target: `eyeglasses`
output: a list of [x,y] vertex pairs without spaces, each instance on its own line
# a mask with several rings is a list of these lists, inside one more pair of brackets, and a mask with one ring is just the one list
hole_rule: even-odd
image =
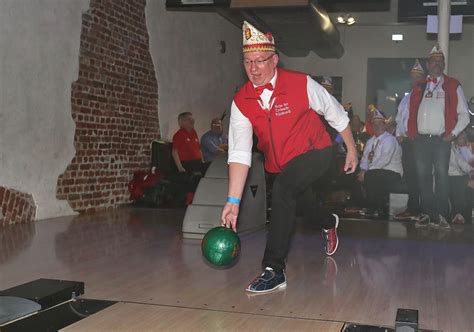
[[275,54],[273,54],[268,57],[264,59],[255,60],[243,59],[243,64],[246,66],[252,66],[250,65],[254,64],[259,67],[264,65],[265,62],[272,58]]

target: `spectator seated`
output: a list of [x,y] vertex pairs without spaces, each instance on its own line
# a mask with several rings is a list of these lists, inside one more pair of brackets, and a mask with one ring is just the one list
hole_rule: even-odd
[[152,152],[151,161],[151,165],[160,175],[156,182],[153,186],[148,186],[143,189],[143,196],[136,199],[135,204],[153,207],[175,207],[184,206],[188,204],[192,201],[192,197],[201,178],[201,174],[192,172],[178,172],[172,156],[172,143],[161,141],[153,141],[151,147]]

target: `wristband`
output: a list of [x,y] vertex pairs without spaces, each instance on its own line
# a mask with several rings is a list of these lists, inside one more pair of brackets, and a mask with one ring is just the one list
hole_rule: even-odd
[[230,197],[231,196],[227,197],[227,202],[233,203],[239,205],[241,201],[242,200],[236,199],[238,198]]

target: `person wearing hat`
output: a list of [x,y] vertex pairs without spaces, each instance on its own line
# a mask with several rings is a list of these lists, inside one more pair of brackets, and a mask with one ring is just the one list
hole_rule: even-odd
[[451,209],[450,213],[451,217],[451,224],[457,224],[472,223],[472,195],[471,190],[468,186],[469,177],[473,170],[473,166],[472,166],[474,159],[472,146],[469,144],[466,129],[458,135],[458,137],[452,143],[450,160],[448,173],[449,175],[449,182]]
[[[431,226],[449,229],[450,225],[447,221],[449,210],[448,198],[449,190],[449,181],[448,170],[451,147],[451,143],[469,123],[469,116],[467,103],[462,89],[458,80],[442,73],[445,67],[444,54],[436,44],[430,53],[427,65],[429,75],[425,78],[414,83],[410,96],[407,129],[408,137],[414,140],[415,159],[422,206],[422,215],[415,225],[419,227]],[[435,186],[433,188],[433,167],[434,169]]]
[[323,78],[320,84],[332,95],[334,95],[334,88],[332,80],[332,78],[328,76],[323,76]]
[[[326,171],[331,159],[331,140],[319,116],[323,116],[342,136],[348,148],[344,169],[348,173],[354,172],[358,163],[356,149],[349,126],[349,120],[341,105],[320,85],[307,75],[277,67],[279,58],[276,52],[274,40],[271,34],[264,34],[247,22],[243,22],[243,65],[249,79],[236,94],[232,102],[229,133],[229,177],[228,198],[221,215],[221,224],[236,231],[240,202],[251,163],[252,132],[258,137],[258,147],[265,155],[265,171],[276,174],[272,192],[272,213],[264,256],[262,262],[263,273],[259,274],[247,287],[246,291],[254,293],[263,293],[286,287],[285,262],[289,248],[290,238],[295,226],[297,196],[304,191]],[[328,256],[334,254],[338,246],[337,229],[339,218],[335,213],[330,215],[321,220],[325,251]]]
[[388,218],[388,205],[390,192],[400,183],[403,172],[402,163],[402,150],[395,136],[386,131],[386,119],[378,109],[375,109],[371,121],[374,134],[367,142],[364,148],[363,154],[360,163],[360,171],[358,175],[358,180],[363,183],[367,194],[367,210],[362,213],[363,215],[377,217]]
[[[420,196],[416,172],[415,157],[413,149],[413,140],[406,139],[407,137],[407,127],[409,108],[410,92],[402,99],[398,107],[398,111],[396,117],[396,121],[397,125],[396,130],[396,136],[402,147],[402,160],[405,183],[406,183],[408,191],[408,200],[406,210],[396,215],[394,219],[403,220],[416,220],[419,218],[421,206],[420,205]],[[425,72],[418,59],[417,58],[410,72],[410,77],[412,86],[416,82],[425,78]]]
[[[323,76],[323,77],[320,84],[333,96],[334,96],[334,90],[335,90],[332,78],[329,76]],[[352,103],[348,103],[342,104],[344,109],[348,114],[350,120],[352,120],[353,115]]]

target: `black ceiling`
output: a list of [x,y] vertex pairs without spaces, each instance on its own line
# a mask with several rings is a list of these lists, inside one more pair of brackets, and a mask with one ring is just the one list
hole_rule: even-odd
[[313,51],[323,58],[340,58],[344,53],[344,49],[340,42],[338,30],[322,7],[318,5],[316,0],[309,0],[306,6],[269,7],[231,8],[231,0],[214,0],[214,5],[202,2],[202,6],[197,5],[198,1],[191,1],[192,5],[183,4],[183,0],[167,0],[166,5],[168,10],[214,11],[224,17],[240,29],[244,20],[248,21],[262,31],[271,32],[274,36],[278,50],[288,56],[302,57]]
[[[175,10],[217,12],[240,29],[244,20],[248,21],[262,31],[267,32],[272,32],[279,50],[286,55],[299,57],[306,56],[311,50],[323,58],[341,58],[345,51],[340,41],[339,32],[335,24],[329,19],[328,12],[354,13],[359,12],[379,12],[390,11],[390,0],[277,0],[256,0],[252,1],[244,0],[166,0],[166,10]],[[426,14],[437,14],[437,0],[398,0],[398,21],[418,23],[420,19],[426,20]],[[474,15],[474,0],[454,0],[451,9],[452,14]]]
[[390,0],[333,0],[320,0],[316,2],[328,12],[373,12],[390,11]]

